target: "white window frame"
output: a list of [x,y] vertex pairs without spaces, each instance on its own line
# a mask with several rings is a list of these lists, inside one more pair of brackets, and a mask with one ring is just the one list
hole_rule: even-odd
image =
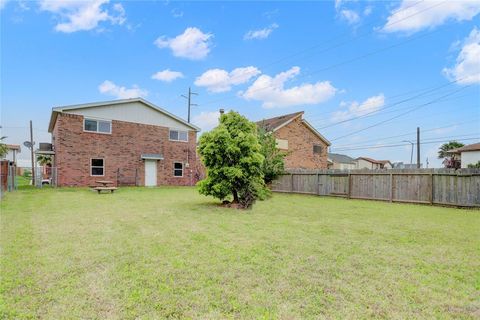
[[[112,132],[112,122],[111,120],[101,119],[90,117],[84,117],[83,122],[83,131],[86,132],[90,133],[107,134],[111,134]],[[85,124],[87,120],[92,121],[96,121],[97,123],[97,129],[96,131],[86,130],[85,125]],[[99,131],[99,122],[108,122],[110,125],[110,131],[108,132],[103,132]]]
[[[105,176],[106,165],[105,164],[105,159],[103,158],[90,158],[90,162],[89,166],[90,170],[90,176],[95,177],[101,177]],[[103,166],[101,168],[103,168],[103,174],[101,175],[93,175],[92,172],[92,168],[99,168],[101,167],[99,166],[92,166],[92,160],[99,160],[101,159],[103,163]]]
[[[185,130],[173,129],[169,129],[169,139],[170,141],[183,142],[188,142],[188,138],[189,132]],[[177,131],[178,133],[178,139],[171,139],[171,132],[173,131]],[[180,140],[180,132],[185,132],[186,134],[186,140]]]
[[[176,178],[183,178],[184,176],[184,171],[185,167],[183,163],[184,162],[178,161],[174,161],[173,164],[173,177]],[[176,170],[180,170],[181,169],[176,169],[175,166],[176,163],[180,163],[182,166],[182,170],[181,168],[182,175],[180,176],[176,176],[175,173]]]
[[275,139],[276,147],[277,149],[284,150],[288,150],[288,140],[286,139],[277,139],[279,138]]

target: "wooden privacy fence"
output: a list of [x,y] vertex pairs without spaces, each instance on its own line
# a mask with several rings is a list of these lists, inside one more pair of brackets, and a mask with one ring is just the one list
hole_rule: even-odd
[[473,207],[480,207],[480,169],[461,169],[457,170],[449,169],[391,169],[389,170],[329,170],[307,171],[290,171],[280,176],[272,185],[272,190],[277,192],[300,193],[328,196],[335,196],[358,199],[380,200],[394,202],[404,202]]

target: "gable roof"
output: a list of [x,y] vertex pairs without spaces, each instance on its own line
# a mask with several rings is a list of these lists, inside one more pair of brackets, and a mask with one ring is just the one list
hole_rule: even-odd
[[256,122],[257,125],[261,127],[267,131],[275,131],[294,120],[296,118],[303,115],[305,113],[302,111],[298,112],[279,116],[267,119],[264,119]]
[[52,112],[48,129],[49,132],[52,132],[58,115],[59,113],[68,112],[69,110],[93,108],[97,107],[117,105],[128,103],[137,102],[141,103],[148,107],[177,121],[187,126],[196,131],[200,131],[200,128],[163,109],[146,100],[142,98],[132,98],[130,99],[125,99],[106,101],[73,105],[61,106],[52,108]]
[[328,153],[328,159],[330,159],[334,162],[348,164],[354,164],[356,163],[355,159],[352,158],[346,155],[333,153]]
[[[283,115],[267,119],[264,119],[256,122],[257,126],[261,127],[267,131],[271,131],[274,132],[287,125],[297,118],[302,118],[304,111],[292,113],[291,114]],[[302,123],[329,146],[331,145],[330,141],[321,134],[309,123],[305,119],[301,119]]]
[[20,145],[8,144],[6,144],[7,148],[10,150],[20,151],[21,150]]
[[466,145],[462,147],[458,148],[454,150],[448,151],[452,153],[457,153],[473,151],[480,151],[480,142],[478,143],[477,143]]
[[385,165],[386,163],[390,163],[390,164],[392,163],[388,160],[376,160],[371,158],[365,157],[358,157],[357,160],[360,159],[362,159],[369,162],[377,164]]

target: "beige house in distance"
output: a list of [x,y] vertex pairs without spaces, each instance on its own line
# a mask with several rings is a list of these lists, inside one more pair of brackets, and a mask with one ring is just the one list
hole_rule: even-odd
[[377,160],[370,158],[364,157],[360,157],[356,159],[357,165],[357,169],[369,169],[373,170],[380,169],[392,169],[393,167],[392,163],[388,160]]

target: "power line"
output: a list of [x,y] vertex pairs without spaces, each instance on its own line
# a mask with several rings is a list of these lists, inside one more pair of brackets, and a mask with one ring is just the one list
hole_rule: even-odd
[[[355,120],[365,118],[374,115],[380,115],[389,112],[383,112],[384,110],[389,109],[400,104],[413,100],[426,95],[429,93],[439,90],[445,87],[461,81],[463,79],[457,79],[457,80],[449,82],[445,84],[438,86],[434,87],[431,89],[423,92],[412,97],[410,97],[388,105],[380,110],[373,110],[362,115],[335,122],[331,124],[318,128],[319,129],[323,129],[331,127],[348,122]],[[399,110],[393,110],[392,113]]]
[[[341,152],[345,151],[362,150],[370,149],[387,148],[398,147],[411,145],[407,143],[399,143],[397,144],[373,145],[368,147],[351,148],[345,149],[338,149],[340,150],[335,149],[336,152],[341,151]],[[427,144],[431,144],[447,142],[451,141],[451,139],[445,139],[443,140],[433,141],[421,142],[420,145]],[[476,136],[478,137],[471,138],[467,138],[461,139],[462,141],[479,140],[480,136]]]
[[333,141],[338,140],[352,135],[356,133],[364,131],[369,129],[383,124],[392,120],[400,117],[404,115],[420,109],[424,107],[435,103],[441,101],[442,98],[449,96],[466,88],[471,86],[473,85],[469,85],[469,86],[464,87],[447,94],[444,95],[438,98],[417,106],[415,106],[405,112],[399,114],[395,116],[379,122],[375,124],[366,127],[352,132],[348,134],[332,139],[330,140]]
[[[442,29],[438,29],[433,31],[422,34],[416,37],[413,37],[401,42],[375,50],[370,52],[342,62],[334,64],[318,70],[308,73],[304,74],[296,79],[300,79],[328,70],[350,63],[357,61],[362,59],[379,53],[402,45],[430,35],[440,31]],[[412,15],[408,16],[403,19],[394,22],[397,23],[406,20],[424,11],[426,11],[445,3],[447,1],[443,1],[427,8]],[[227,97],[209,101],[202,104],[206,105],[216,103],[236,98],[238,96],[230,96]],[[263,87],[250,91],[251,92],[255,92],[265,90],[273,87],[272,85]],[[332,49],[352,41],[348,41],[332,47],[325,50],[324,51]],[[361,36],[368,35],[374,32],[369,32]]]
[[[312,50],[322,46],[326,43],[330,43],[337,39],[346,35],[350,35],[350,32],[344,32],[338,36],[334,37],[305,49],[299,51],[276,60],[261,67],[263,69],[289,59],[290,58],[295,57],[304,53]],[[388,23],[384,26],[390,26],[401,22],[419,14],[423,12],[443,4],[448,1],[443,1],[419,11],[411,15],[405,17],[396,21]],[[317,53],[327,52],[331,50],[352,42],[353,41],[349,39],[349,40],[341,42],[332,46],[327,47]],[[409,9],[416,6],[425,1],[426,0],[422,0],[417,2],[394,13],[393,15],[396,15]],[[377,30],[369,31],[358,35],[352,40],[356,40],[373,33]],[[232,79],[239,78],[244,75],[238,75],[231,78]],[[366,25],[367,27],[375,24],[371,23]]]
[[[385,137],[381,137],[373,139],[361,141],[358,142],[363,143],[372,142],[382,140],[387,140],[392,138],[396,138],[408,136],[413,135],[417,132],[413,132]],[[471,120],[473,121],[468,121],[459,123],[455,123],[440,127],[433,128],[422,130],[423,133],[428,132],[434,131],[436,130],[448,128],[455,126],[471,123],[476,122],[478,122],[478,120]],[[359,146],[355,144],[350,144],[348,145],[342,145],[334,147],[332,148],[336,149],[349,148],[347,147]]]
[[[349,118],[345,120],[342,120],[319,128],[317,129],[322,129],[334,126],[337,124],[343,123],[358,119],[370,117],[371,114],[375,116],[390,113],[409,108],[410,107],[392,110],[385,112],[383,111],[392,107],[407,101],[415,99],[424,94],[419,94],[419,95],[393,103],[389,104],[381,109],[379,110],[373,110],[370,112],[354,117]],[[473,94],[471,92],[466,94],[452,97],[447,99],[443,99],[442,102],[447,101],[454,100],[468,96]],[[430,91],[437,90],[443,86],[447,86],[453,83],[453,81],[449,83],[445,84],[438,87],[429,87],[418,90],[415,90],[415,92],[424,91],[429,88],[434,88]],[[328,118],[322,117],[310,117],[310,121],[316,122],[323,121],[328,121]],[[391,96],[387,99],[391,99],[394,97],[402,95],[407,95],[405,94],[398,94],[400,95]],[[425,97],[431,96],[433,94],[425,92]],[[333,112],[329,113],[330,117],[338,111]],[[463,79],[459,79],[454,82],[461,81]]]
[[[316,70],[302,75],[296,78],[300,79],[317,74],[321,72],[336,68],[365,58],[388,50],[398,47],[405,44],[425,37],[432,34],[436,33],[440,31],[440,29],[432,31],[408,39],[389,46],[384,47],[356,57],[345,61],[330,65],[321,69]],[[231,96],[205,102],[204,105],[207,105],[220,102],[227,100],[233,99],[237,97],[236,95]],[[262,91],[270,88],[274,88],[273,84],[266,86],[262,87],[249,91],[250,93]]]
[[[461,135],[447,136],[431,138],[427,138],[421,140],[427,142],[438,140],[441,139],[456,139],[480,135],[480,131],[475,133],[465,134]],[[365,148],[367,149],[372,147],[373,146],[377,146],[390,145],[388,144],[383,144],[379,145],[378,144],[374,145],[364,145],[340,147],[333,147],[331,148],[337,151],[341,151],[355,149],[360,149]],[[397,143],[403,142],[405,141],[400,141]],[[412,133],[416,135],[416,132]],[[415,145],[418,143],[412,143]],[[384,139],[380,139],[378,140],[382,140]],[[391,143],[395,143],[397,142],[393,142]]]

